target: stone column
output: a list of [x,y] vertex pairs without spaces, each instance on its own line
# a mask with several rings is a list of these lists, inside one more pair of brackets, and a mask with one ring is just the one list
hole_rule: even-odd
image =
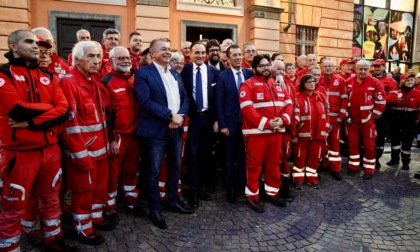
[[20,30],[21,29],[25,30],[29,30],[30,28],[31,21],[29,0],[15,0],[11,1],[0,1],[0,11],[1,15],[0,22],[0,65],[7,62],[3,55],[8,51],[7,38],[10,33],[16,30]]
[[169,38],[169,24],[170,0],[136,0],[136,30],[142,34],[143,44],[143,49],[147,48],[152,40],[156,38],[166,37]]
[[248,9],[250,14],[250,37],[251,41],[256,47],[259,53],[267,53],[271,54],[279,51],[280,25],[280,14],[283,10],[280,6],[280,1],[272,1],[254,0]]

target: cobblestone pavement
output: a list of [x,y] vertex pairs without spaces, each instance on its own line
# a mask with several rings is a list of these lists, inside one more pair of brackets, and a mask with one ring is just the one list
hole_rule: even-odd
[[[397,167],[387,167],[385,163],[389,160],[390,154],[385,154],[381,161],[382,167],[370,182],[361,179],[362,172],[354,177],[347,176],[346,163],[343,169],[343,182],[333,180],[327,172],[321,173],[320,190],[305,187],[303,191],[292,190],[296,199],[285,208],[279,208],[266,201],[266,212],[262,214],[255,213],[247,207],[243,198],[233,205],[226,202],[223,189],[219,188],[212,201],[204,203],[194,215],[181,215],[174,213],[162,212],[168,224],[168,230],[161,230],[153,226],[148,217],[136,218],[121,212],[119,226],[112,232],[101,232],[107,239],[106,243],[97,247],[83,245],[70,238],[68,243],[79,246],[83,251],[335,251],[420,251],[420,181],[413,178],[414,173],[420,169],[420,149],[413,149],[411,168],[409,172],[397,171]],[[22,250],[36,251],[22,237]]]

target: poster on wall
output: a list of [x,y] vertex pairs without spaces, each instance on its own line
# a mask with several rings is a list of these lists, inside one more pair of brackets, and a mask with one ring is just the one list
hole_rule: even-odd
[[365,6],[364,9],[364,31],[363,54],[364,59],[387,59],[387,45],[389,22],[389,10],[380,8]]
[[362,33],[363,25],[363,6],[361,5],[354,5],[354,16],[353,33],[352,52],[352,56],[362,56],[362,47],[363,31]]
[[412,42],[413,38],[412,34],[413,28],[413,14],[399,11],[391,11],[390,33],[388,40],[388,60],[395,61],[404,61],[408,62],[411,61],[411,54]]

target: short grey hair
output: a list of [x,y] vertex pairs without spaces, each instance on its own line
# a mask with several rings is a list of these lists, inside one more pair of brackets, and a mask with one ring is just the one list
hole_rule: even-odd
[[365,60],[361,59],[363,60],[358,61],[355,66],[356,70],[359,66],[367,66],[369,68],[371,64],[369,61]]
[[52,40],[53,42],[54,40],[53,36],[51,32],[51,31],[44,27],[39,27],[32,29],[32,34],[33,32],[36,36],[39,32],[43,32],[48,34],[48,35]]
[[128,49],[122,46],[118,46],[116,47],[115,47],[109,51],[109,58],[113,58],[116,51],[117,50],[121,50],[119,49],[126,50],[128,53]]
[[273,67],[277,65],[283,65],[284,68],[285,66],[284,62],[283,62],[280,60],[274,60],[273,62],[272,60],[271,67]]
[[319,66],[313,66],[309,68],[308,71],[309,74],[312,74],[314,69],[321,70]]
[[172,53],[171,57],[170,62],[171,63],[175,61],[180,61],[184,62],[184,56],[182,54],[176,53]]
[[80,59],[84,57],[84,49],[87,48],[91,47],[98,48],[97,44],[93,41],[80,41],[82,42],[78,42],[74,47],[72,51],[72,66],[76,66],[77,60],[78,59]]
[[76,37],[79,38],[81,32],[87,32],[89,35],[90,37],[90,32],[88,30],[84,29],[81,29],[76,32]]
[[103,33],[103,39],[106,39],[107,35],[110,34],[118,34],[118,37],[120,40],[121,36],[120,31],[117,29],[113,28],[110,28],[106,29]]

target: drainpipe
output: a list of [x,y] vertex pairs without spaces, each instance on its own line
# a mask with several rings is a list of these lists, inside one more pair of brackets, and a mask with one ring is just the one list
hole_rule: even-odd
[[288,18],[288,22],[287,27],[286,25],[283,29],[283,31],[287,33],[290,27],[291,27],[292,17],[292,0],[289,0]]

